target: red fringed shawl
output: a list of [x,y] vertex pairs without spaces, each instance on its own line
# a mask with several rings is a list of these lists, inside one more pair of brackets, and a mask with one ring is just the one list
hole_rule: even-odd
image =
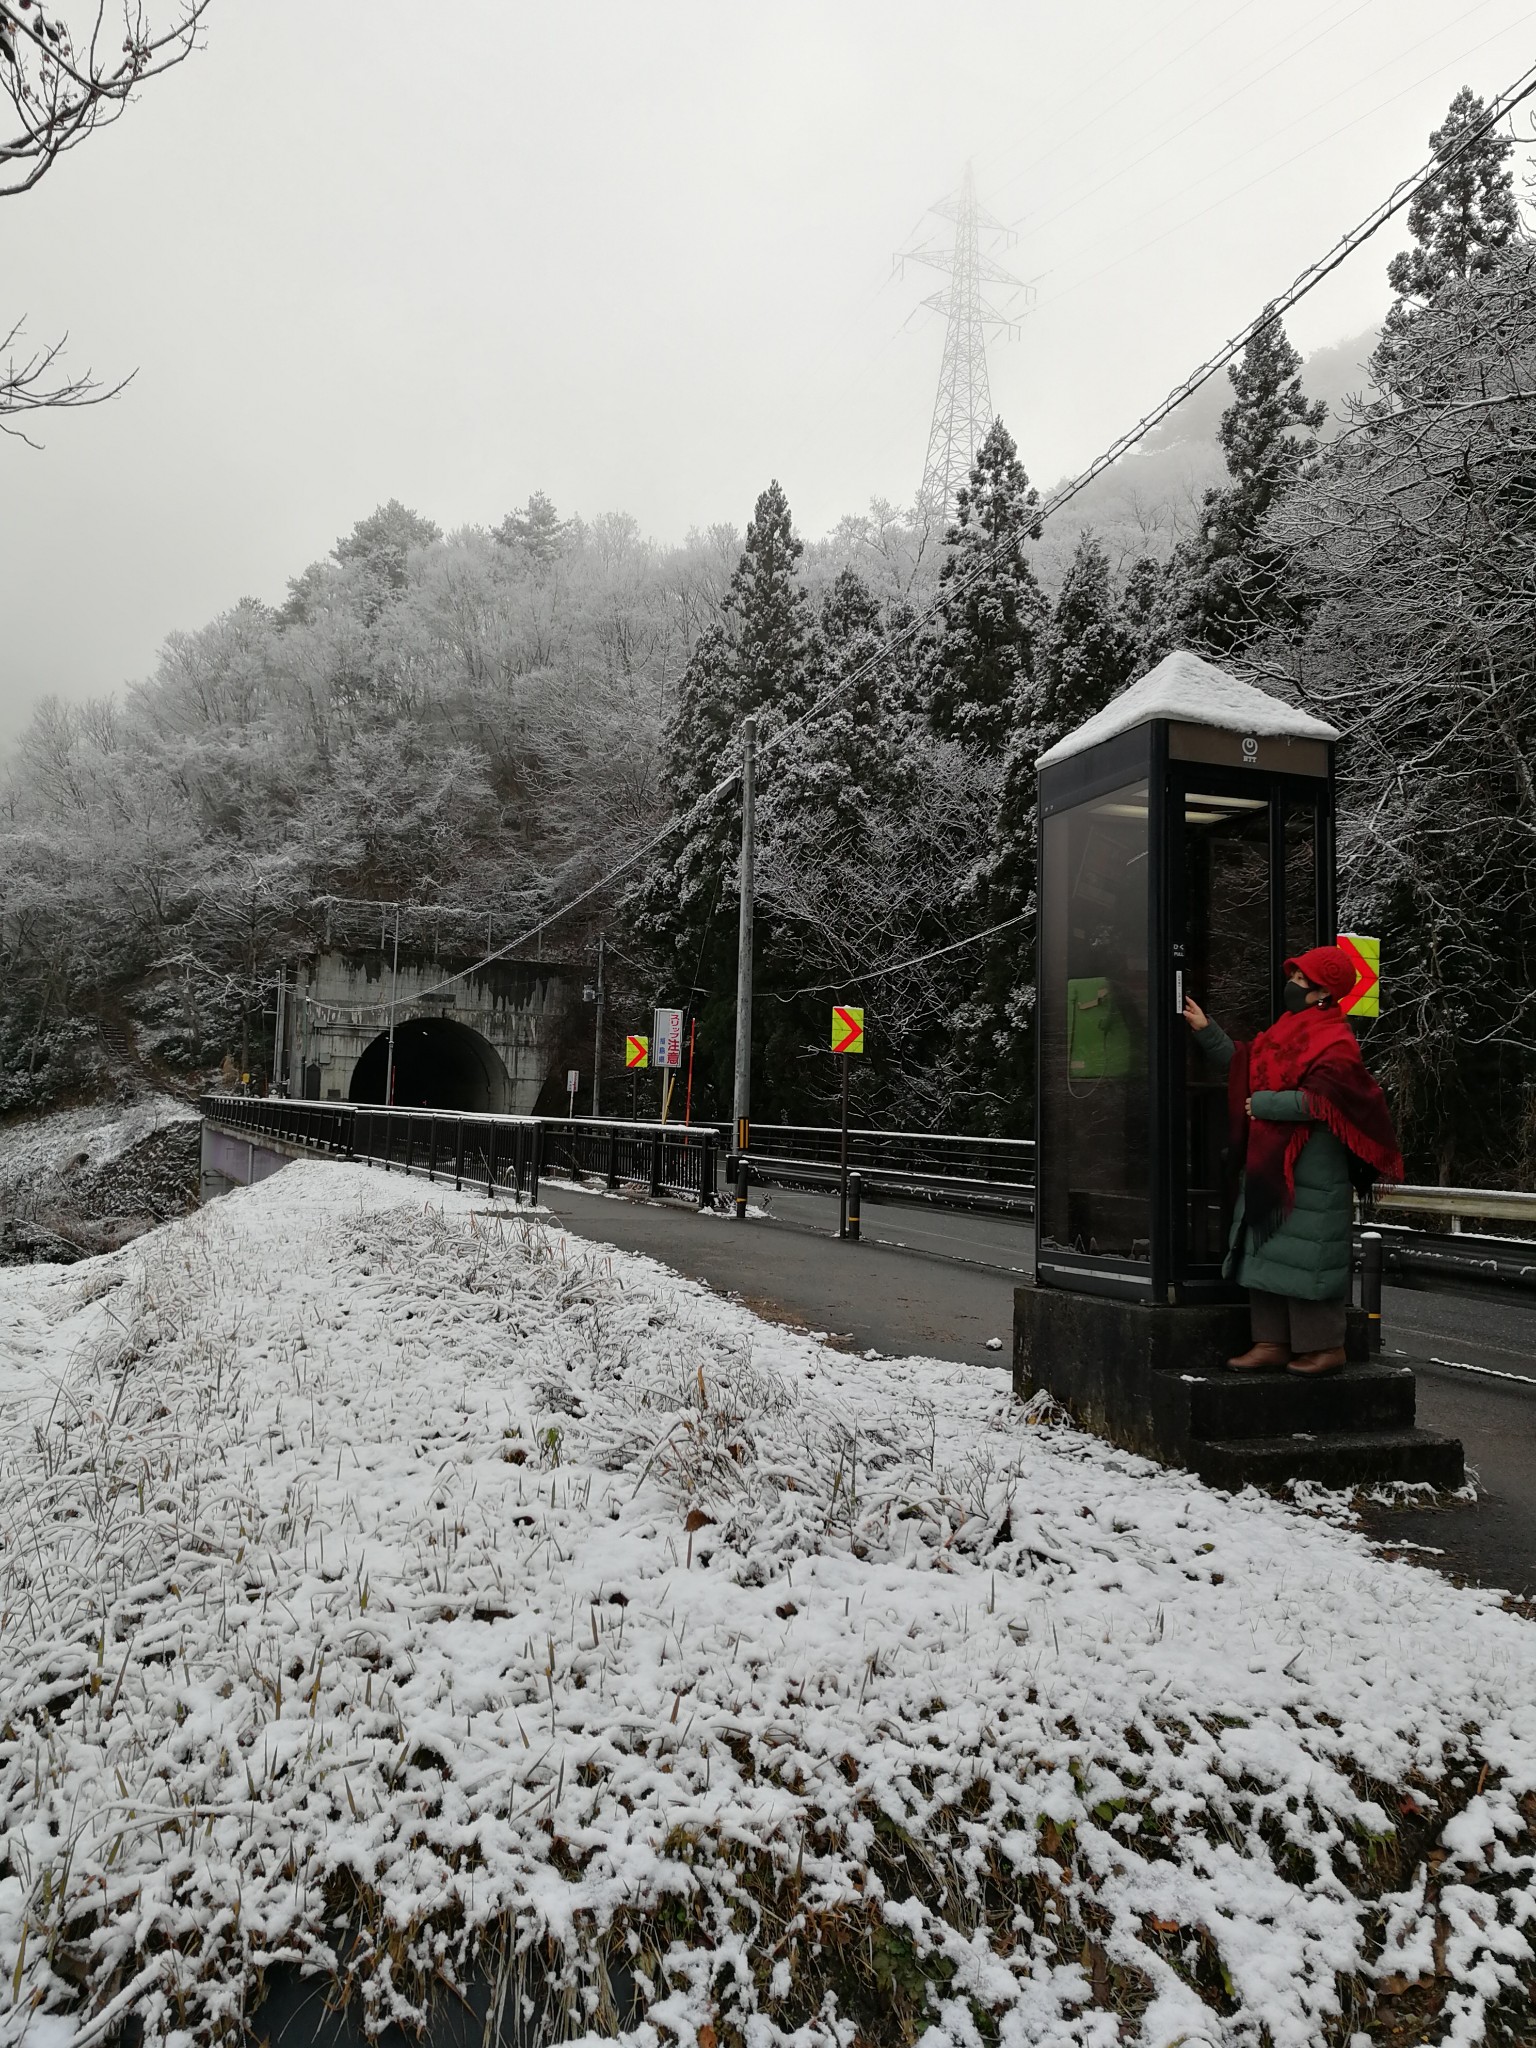
[[1350,1024],[1336,1007],[1313,1007],[1286,1013],[1251,1041],[1237,1043],[1228,1078],[1232,1156],[1246,1167],[1244,1218],[1257,1246],[1274,1234],[1295,1204],[1295,1163],[1312,1130],[1312,1124],[1248,1119],[1246,1099],[1259,1092],[1301,1089],[1313,1117],[1335,1133],[1350,1155],[1352,1180],[1363,1193],[1376,1180],[1402,1181],[1405,1171],[1382,1090],[1366,1069]]

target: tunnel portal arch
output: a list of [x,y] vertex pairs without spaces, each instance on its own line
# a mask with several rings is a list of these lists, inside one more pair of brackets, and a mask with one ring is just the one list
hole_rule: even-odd
[[[499,1052],[478,1032],[449,1018],[410,1018],[395,1025],[395,1106],[478,1113],[504,1111],[510,1101],[510,1084]],[[369,1043],[355,1063],[348,1096],[354,1102],[384,1104],[388,1073],[388,1032],[382,1032]]]

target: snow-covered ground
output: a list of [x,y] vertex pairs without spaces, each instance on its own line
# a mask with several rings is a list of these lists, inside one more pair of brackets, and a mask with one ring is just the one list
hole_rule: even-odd
[[592,1248],[470,1197],[341,1164],[305,1162],[85,1266],[0,1272],[0,2002],[0,2040],[88,2044],[132,2009],[152,2042],[208,2040],[273,1958],[354,1977],[379,2018],[465,1972],[467,1944],[569,1972],[568,2028],[702,2047],[911,2039],[948,2043],[1361,2043],[1399,2012],[1437,2015],[1414,2040],[1520,2039],[1536,1934],[1536,1630],[1490,1597],[1378,1557],[1363,1539],[1253,1494],[1232,1500],[1016,1408],[1001,1376],[926,1360],[858,1361],[756,1319],[648,1261]]

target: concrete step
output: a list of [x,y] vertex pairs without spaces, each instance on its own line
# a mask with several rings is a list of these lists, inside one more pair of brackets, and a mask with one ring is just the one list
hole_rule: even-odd
[[1333,1432],[1315,1435],[1301,1432],[1264,1438],[1211,1439],[1190,1442],[1188,1464],[1207,1482],[1234,1491],[1246,1485],[1270,1486],[1301,1479],[1343,1489],[1387,1481],[1422,1483],[1441,1488],[1457,1488],[1465,1477],[1461,1442],[1426,1430],[1412,1428]]
[[1186,1409],[1189,1435],[1195,1439],[1280,1438],[1300,1432],[1317,1433],[1412,1429],[1415,1421],[1415,1377],[1410,1367],[1375,1359],[1363,1364],[1351,1363],[1340,1372],[1312,1380],[1279,1371],[1239,1372],[1228,1370],[1186,1372],[1179,1375],[1179,1399]]

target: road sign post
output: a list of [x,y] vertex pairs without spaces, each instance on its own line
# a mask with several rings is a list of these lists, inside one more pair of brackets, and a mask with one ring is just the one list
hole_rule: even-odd
[[566,1081],[568,1097],[568,1115],[574,1119],[574,1102],[580,1079],[579,1070],[573,1069],[567,1071]]
[[835,1005],[832,1012],[831,1041],[833,1053],[841,1058],[840,1206],[838,1235],[841,1240],[849,1237],[848,1125],[849,1121],[849,1057],[864,1051],[864,1012],[862,1007]]

